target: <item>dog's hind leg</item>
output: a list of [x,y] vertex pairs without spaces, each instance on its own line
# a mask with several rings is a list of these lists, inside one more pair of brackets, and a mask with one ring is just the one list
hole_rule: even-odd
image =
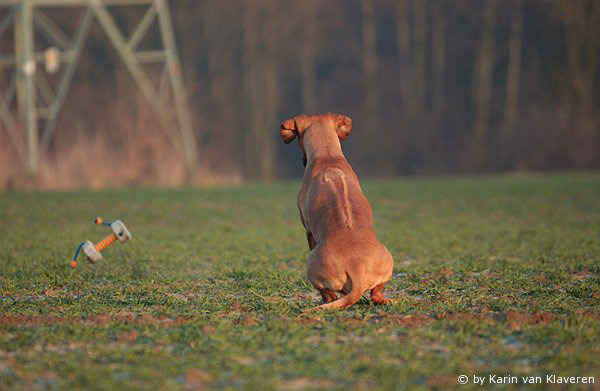
[[386,284],[381,284],[376,286],[371,290],[370,297],[372,302],[377,305],[383,305],[388,304],[392,301],[384,297],[383,293],[384,285]]
[[364,287],[364,281],[361,276],[364,276],[364,264],[358,262],[356,269],[346,273],[347,280],[350,280],[350,291],[336,300],[318,306],[310,309],[308,311],[327,309],[336,309],[348,307],[356,303],[362,296],[365,291]]
[[312,250],[316,245],[317,244],[311,232],[309,231],[306,232],[308,244],[309,245],[309,249]]
[[337,300],[337,296],[335,292],[327,289],[320,289],[319,291],[322,297],[323,301],[323,303],[329,303],[333,301]]

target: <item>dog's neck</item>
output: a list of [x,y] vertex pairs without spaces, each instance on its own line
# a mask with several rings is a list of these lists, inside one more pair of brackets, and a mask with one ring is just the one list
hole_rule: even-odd
[[303,136],[303,140],[304,148],[308,162],[310,162],[320,158],[341,157],[343,158],[343,154],[338,136],[336,132],[329,129],[319,129],[319,128],[328,126],[324,124],[315,124],[308,128]]

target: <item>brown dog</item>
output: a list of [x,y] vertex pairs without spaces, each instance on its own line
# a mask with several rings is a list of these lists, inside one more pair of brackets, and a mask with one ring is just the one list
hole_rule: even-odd
[[[314,309],[348,307],[357,302],[367,290],[371,290],[371,300],[376,304],[386,304],[390,301],[383,296],[384,285],[392,278],[393,260],[389,251],[377,238],[372,225],[372,212],[369,202],[363,193],[357,177],[342,153],[340,142],[348,137],[352,124],[351,118],[341,115],[327,114],[309,116],[301,115],[283,122],[279,128],[285,143],[290,143],[296,136],[304,154],[305,174],[297,199],[302,222],[306,230],[310,251],[307,258],[307,277],[314,287],[319,290],[325,304],[319,306]],[[341,292],[343,296],[337,300],[336,292]]]

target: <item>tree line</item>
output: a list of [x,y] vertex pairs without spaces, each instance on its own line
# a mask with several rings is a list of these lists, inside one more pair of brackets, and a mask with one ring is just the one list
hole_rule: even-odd
[[[288,159],[290,151],[274,145],[273,129],[282,118],[302,112],[339,111],[353,116],[356,129],[346,147],[362,171],[376,175],[514,170],[597,168],[600,162],[598,104],[600,17],[600,2],[589,0],[562,1],[488,0],[385,0],[284,2],[267,0],[259,2],[202,2],[193,20],[204,26],[199,45],[184,47],[184,56],[203,87],[200,107],[212,106],[211,129],[241,131],[243,136],[242,162],[248,175],[264,179],[285,171],[280,165],[297,163]],[[181,24],[181,38],[193,34],[191,25]],[[233,135],[228,142],[240,139]]]
[[[359,173],[375,175],[401,175],[528,170],[597,169],[600,165],[600,118],[598,114],[600,35],[600,2],[592,0],[309,0],[297,1],[265,0],[179,0],[170,2],[194,123],[203,173],[236,173],[251,180],[267,180],[301,174],[300,152],[282,144],[277,131],[280,120],[302,113],[335,112],[352,116],[355,128],[343,148]],[[78,104],[61,117],[63,138],[56,136],[55,144],[80,131],[82,118],[104,121],[96,100],[81,94],[112,97],[115,90],[133,102],[126,113],[144,111],[124,68],[106,48],[102,34],[93,31],[72,92]],[[131,125],[130,120],[102,127],[108,146]],[[119,14],[118,22],[125,28],[138,22],[141,14],[134,7]],[[142,124],[149,133],[157,122],[149,119]],[[155,176],[154,171],[142,170],[137,175]],[[109,97],[100,105],[111,106]],[[158,149],[167,143],[155,142]]]

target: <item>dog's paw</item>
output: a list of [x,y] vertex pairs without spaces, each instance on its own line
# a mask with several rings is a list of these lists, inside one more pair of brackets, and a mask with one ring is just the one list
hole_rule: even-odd
[[372,300],[375,305],[384,305],[393,304],[393,301],[394,300],[383,297],[384,298],[372,299]]

